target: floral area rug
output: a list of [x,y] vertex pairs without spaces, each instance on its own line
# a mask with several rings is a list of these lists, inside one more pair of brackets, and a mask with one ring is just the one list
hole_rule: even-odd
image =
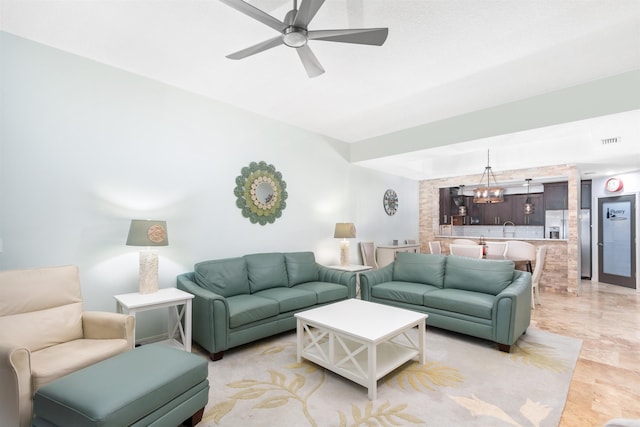
[[518,342],[510,354],[499,352],[496,345],[490,342],[432,328],[427,328],[427,364],[409,362],[378,381],[377,398],[371,402],[367,397],[367,389],[303,359],[302,363],[296,363],[296,334],[292,332],[227,351],[221,361],[209,363],[210,398],[200,426],[276,426],[283,427],[320,426],[557,426],[564,407],[569,386],[582,341],[531,328]]

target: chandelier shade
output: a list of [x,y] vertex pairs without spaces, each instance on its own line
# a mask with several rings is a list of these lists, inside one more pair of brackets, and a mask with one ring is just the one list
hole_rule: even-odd
[[[504,203],[504,195],[505,189],[499,186],[498,185],[496,179],[489,162],[489,151],[487,151],[487,165],[485,168],[477,188],[473,189],[473,203],[481,204]],[[486,186],[485,183],[485,176],[486,178]],[[493,180],[493,185],[491,181],[491,180]]]

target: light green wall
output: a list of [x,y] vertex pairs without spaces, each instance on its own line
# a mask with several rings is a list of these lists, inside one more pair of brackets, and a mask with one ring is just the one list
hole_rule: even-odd
[[[351,244],[352,258],[357,261],[357,242],[364,239],[386,244],[393,239],[418,238],[417,182],[371,171],[347,162],[348,145],[160,83],[4,33],[0,31],[0,236],[4,243],[0,259],[2,270],[76,263],[80,267],[83,292],[87,309],[115,310],[114,294],[137,291],[138,249],[124,245],[131,218],[150,218],[167,220],[170,246],[160,248],[160,287],[175,286],[175,275],[191,270],[195,262],[256,252],[313,250],[319,262],[330,264],[339,262],[339,242],[332,237],[335,222],[354,221],[359,235]],[[235,179],[249,162],[263,160],[274,165],[283,175],[289,196],[283,216],[271,225],[259,226],[242,217],[234,195]],[[401,208],[395,217],[388,217],[382,209],[382,195],[387,188],[394,188],[401,197]],[[158,332],[147,322],[141,322],[142,336]]]
[[484,138],[612,114],[640,109],[640,99],[638,94],[640,86],[640,69],[626,73],[510,103],[433,122],[385,135],[360,141],[350,146],[350,160],[355,162]]

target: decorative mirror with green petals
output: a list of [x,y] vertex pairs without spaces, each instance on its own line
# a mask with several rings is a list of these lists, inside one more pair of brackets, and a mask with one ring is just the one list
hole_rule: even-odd
[[274,166],[263,161],[257,162],[251,162],[248,167],[243,167],[241,171],[241,175],[236,178],[236,186],[233,193],[237,196],[236,206],[241,209],[243,216],[247,218],[253,223],[258,223],[263,226],[269,223],[274,223],[276,219],[282,217],[282,212],[286,207],[286,200],[288,196],[286,189],[286,183],[282,178],[282,174],[276,170]]

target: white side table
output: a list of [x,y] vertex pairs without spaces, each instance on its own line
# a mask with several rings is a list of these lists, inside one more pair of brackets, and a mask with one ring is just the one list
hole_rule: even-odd
[[[175,288],[165,288],[149,294],[142,294],[138,292],[113,296],[116,300],[116,310],[120,313],[136,315],[137,312],[152,310],[162,308],[168,308],[169,312],[168,337],[168,342],[188,352],[191,352],[192,326],[191,328],[192,302],[194,295]],[[179,335],[180,341],[176,341],[176,335]],[[184,328],[181,321],[184,320]],[[134,331],[134,343],[135,341],[135,329]]]
[[333,265],[327,266],[327,268],[344,271],[351,272],[356,272],[356,297],[360,297],[360,280],[359,273],[363,271],[367,271],[372,269],[373,267],[365,265],[357,265],[351,264],[346,266],[340,265]]

